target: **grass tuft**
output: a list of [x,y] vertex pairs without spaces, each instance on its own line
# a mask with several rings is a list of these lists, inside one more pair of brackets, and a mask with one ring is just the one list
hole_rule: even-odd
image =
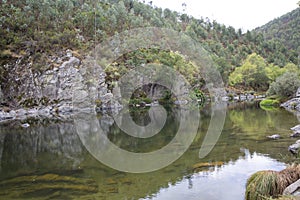
[[261,171],[257,172],[250,177],[247,182],[247,186],[245,196],[246,200],[265,200],[269,198],[277,198],[281,196],[285,188],[296,181],[300,178],[300,165],[292,165],[283,170],[279,172],[269,170],[267,171]]

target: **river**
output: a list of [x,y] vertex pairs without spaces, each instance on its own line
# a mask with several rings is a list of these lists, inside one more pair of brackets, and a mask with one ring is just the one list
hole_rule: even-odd
[[[198,154],[210,123],[211,115],[209,108],[201,109],[201,125],[196,136],[188,149],[181,157],[171,164],[159,170],[147,173],[128,173],[119,171],[106,166],[96,159],[86,146],[85,140],[74,124],[74,120],[64,120],[28,119],[21,121],[0,123],[0,199],[97,199],[119,200],[144,199],[167,200],[171,199],[204,200],[240,200],[244,199],[245,184],[250,175],[260,170],[282,170],[294,157],[287,151],[287,147],[296,141],[288,136],[291,134],[290,128],[300,123],[294,114],[281,109],[268,111],[260,109],[256,103],[228,106],[224,127],[221,135],[213,149],[206,157],[200,159]],[[178,128],[178,116],[173,111],[168,114],[165,126],[159,134],[147,139],[136,138],[128,135],[121,131],[111,118],[99,115],[96,120],[106,131],[107,138],[117,146],[128,151],[137,153],[150,152],[163,147],[169,143],[175,135]],[[130,114],[138,124],[144,125],[150,119],[146,112],[134,112]],[[278,134],[282,137],[277,140],[269,139],[265,136]],[[22,123],[29,123],[31,127],[25,128],[21,127]],[[92,130],[82,128],[80,132]],[[83,136],[90,135],[87,131]]]

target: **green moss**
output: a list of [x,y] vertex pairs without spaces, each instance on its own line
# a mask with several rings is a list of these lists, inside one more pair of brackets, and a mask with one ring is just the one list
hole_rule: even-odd
[[266,100],[262,100],[260,103],[260,106],[263,107],[277,107],[281,104],[280,103],[278,100],[268,99],[264,99]]

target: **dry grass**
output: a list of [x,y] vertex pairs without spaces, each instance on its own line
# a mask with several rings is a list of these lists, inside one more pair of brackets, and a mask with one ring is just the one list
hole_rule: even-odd
[[283,192],[285,188],[296,181],[300,178],[300,165],[292,165],[294,166],[290,166],[283,170],[279,172],[268,170],[270,171],[260,171],[254,174],[248,179],[247,183],[246,194],[245,193],[246,200],[265,200],[271,197],[274,198],[278,198]]

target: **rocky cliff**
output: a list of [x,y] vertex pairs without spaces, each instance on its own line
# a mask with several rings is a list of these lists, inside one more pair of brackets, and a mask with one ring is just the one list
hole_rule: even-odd
[[69,49],[65,54],[59,57],[53,57],[49,63],[50,69],[42,72],[33,69],[31,62],[24,62],[21,57],[13,64],[5,66],[6,70],[6,74],[5,81],[1,81],[1,89],[0,96],[2,105],[6,105],[6,107],[2,107],[0,113],[0,118],[4,119],[19,118],[28,115],[32,116],[39,115],[45,116],[54,115],[63,115],[72,113],[76,109],[91,107],[97,107],[101,109],[115,108],[119,106],[118,102],[112,102],[113,94],[107,88],[105,81],[106,74],[102,68],[96,64],[91,57],[81,60],[73,55]]

